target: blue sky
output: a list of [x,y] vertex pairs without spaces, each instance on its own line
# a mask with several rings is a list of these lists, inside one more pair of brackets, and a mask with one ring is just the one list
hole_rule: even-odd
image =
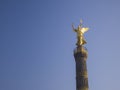
[[83,26],[91,28],[87,33],[85,33],[85,37],[87,41],[87,45],[84,45],[87,47],[89,55],[88,56],[87,63],[89,82],[89,90],[115,90],[115,89],[119,90],[120,77],[120,47],[119,49],[120,43],[120,4],[120,0],[58,0],[0,0],[0,90],[61,90],[76,90],[75,77],[75,61],[73,55],[73,51],[75,47],[76,39],[76,34],[72,30],[71,26],[73,22],[76,28],[79,24],[80,19],[83,19]]

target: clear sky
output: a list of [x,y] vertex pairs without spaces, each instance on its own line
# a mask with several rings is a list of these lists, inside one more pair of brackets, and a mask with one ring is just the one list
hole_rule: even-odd
[[120,29],[120,0],[0,0],[0,90],[76,90],[75,71],[75,61],[73,55],[73,51],[75,47],[76,39],[76,33],[73,32],[71,26],[73,22],[76,28],[78,26],[80,19],[83,19],[83,26],[91,28],[85,35],[87,42],[86,46],[88,50],[89,55],[88,56],[87,63],[89,82],[89,90],[120,90]]

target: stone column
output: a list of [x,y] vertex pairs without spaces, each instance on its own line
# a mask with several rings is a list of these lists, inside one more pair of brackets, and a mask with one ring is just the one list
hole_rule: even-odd
[[74,51],[74,56],[76,64],[76,90],[88,90],[89,86],[88,85],[88,79],[87,68],[86,61],[88,53],[85,47],[81,46],[77,46],[77,47]]

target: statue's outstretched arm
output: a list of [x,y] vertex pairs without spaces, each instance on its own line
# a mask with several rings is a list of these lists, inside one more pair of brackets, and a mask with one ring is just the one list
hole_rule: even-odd
[[77,32],[76,28],[75,30],[73,23],[72,26],[73,31]]
[[74,24],[72,24],[72,28],[74,31]]

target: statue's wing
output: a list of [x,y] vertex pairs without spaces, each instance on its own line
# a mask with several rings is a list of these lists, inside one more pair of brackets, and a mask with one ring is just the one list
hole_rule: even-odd
[[86,33],[84,32],[88,31],[89,28],[82,28],[81,31],[82,33]]

